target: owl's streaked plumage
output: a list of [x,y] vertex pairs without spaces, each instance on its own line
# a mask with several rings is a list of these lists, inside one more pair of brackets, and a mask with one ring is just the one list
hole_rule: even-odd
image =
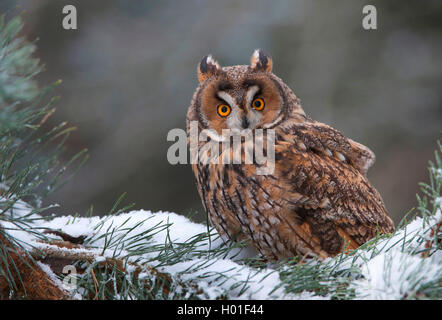
[[252,56],[250,65],[222,67],[210,57],[204,57],[198,67],[199,85],[194,95],[187,115],[188,133],[191,121],[197,121],[199,130],[212,129],[221,135],[223,129],[274,129],[276,134],[275,155],[275,168],[272,174],[264,175],[257,174],[258,164],[206,164],[198,163],[191,165],[197,181],[198,190],[211,223],[220,233],[234,240],[243,239],[250,241],[254,248],[271,261],[298,255],[326,257],[333,256],[346,249],[354,249],[375,236],[377,232],[390,234],[394,229],[393,222],[388,216],[382,198],[366,177],[367,170],[372,166],[375,158],[373,152],[329,126],[310,119],[301,108],[300,101],[284,82],[272,73],[272,59],[260,50],[256,50]]

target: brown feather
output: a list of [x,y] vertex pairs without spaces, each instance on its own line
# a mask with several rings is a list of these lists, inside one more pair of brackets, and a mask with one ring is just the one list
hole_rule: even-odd
[[[308,118],[300,106],[300,101],[284,82],[271,72],[272,60],[266,54],[255,54],[251,60],[251,66],[221,67],[211,59],[202,61],[198,70],[201,83],[194,94],[187,118],[189,129],[191,121],[197,121],[199,129],[211,128],[220,133],[230,125],[241,122],[217,115],[216,106],[220,103],[225,103],[218,94],[220,90],[234,101],[235,114],[244,117],[255,116],[253,129],[274,129],[276,138],[274,172],[267,175],[256,174],[260,164],[193,164],[192,168],[196,178],[199,193],[212,225],[222,234],[234,240],[243,239],[249,241],[266,259],[273,260],[295,256],[310,257],[317,256],[323,258],[354,249],[372,238],[378,233],[389,233],[394,231],[393,222],[388,216],[383,200],[377,191],[369,182],[365,174],[375,160],[373,152],[365,146],[345,137],[341,132],[327,125]],[[247,92],[251,86],[258,87],[257,95],[265,101],[265,107],[261,113],[254,112],[247,103]],[[234,154],[231,148],[225,154]]]

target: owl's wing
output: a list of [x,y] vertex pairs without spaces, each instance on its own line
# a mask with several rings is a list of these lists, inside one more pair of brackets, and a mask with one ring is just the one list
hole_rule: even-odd
[[[303,229],[308,228],[313,235],[321,242],[321,247],[329,253],[337,253],[341,248],[343,238],[350,242],[350,249],[356,248],[375,236],[377,232],[389,233],[394,231],[393,221],[388,217],[382,198],[377,191],[368,181],[362,168],[352,165],[352,143],[337,131],[329,127],[315,124],[309,127],[302,124],[300,128],[292,127],[294,140],[298,143],[290,143],[284,140],[277,143],[275,147],[275,166],[273,187],[280,190],[282,197]],[[336,154],[338,151],[348,157],[350,162]]]
[[347,138],[337,130],[325,124],[316,121],[312,121],[297,125],[293,133],[304,143],[306,147],[325,154],[337,157],[344,161],[348,162],[363,174],[366,175],[368,170],[375,162],[375,155],[369,148],[359,143]]

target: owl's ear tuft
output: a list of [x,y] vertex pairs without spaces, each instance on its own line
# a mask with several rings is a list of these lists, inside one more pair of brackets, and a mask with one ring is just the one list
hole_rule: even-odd
[[223,71],[222,70],[219,64],[213,59],[211,55],[203,57],[203,58],[199,64],[197,69],[198,71],[198,78],[199,82],[202,82],[209,78],[209,77],[214,76],[219,74]]
[[260,49],[256,49],[252,55],[250,63],[251,68],[256,71],[260,71],[271,72],[272,70],[273,63],[271,57],[266,53]]

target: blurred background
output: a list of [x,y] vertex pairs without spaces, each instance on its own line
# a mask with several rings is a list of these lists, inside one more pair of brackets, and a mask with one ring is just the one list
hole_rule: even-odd
[[[183,214],[196,213],[195,220],[205,221],[190,165],[170,165],[165,156],[170,143],[165,140],[171,128],[185,128],[186,113],[197,84],[196,65],[204,55],[211,53],[223,65],[247,64],[254,49],[262,48],[273,57],[275,74],[282,78],[302,101],[303,108],[313,119],[326,123],[340,130],[347,136],[370,147],[376,154],[377,160],[368,177],[382,195],[393,219],[397,222],[415,205],[419,182],[428,180],[427,163],[433,158],[437,139],[441,137],[442,121],[442,4],[441,0],[427,1],[334,1],[217,1],[189,0],[185,1],[25,0],[21,1],[1,0],[0,11],[11,15],[22,12],[26,24],[25,35],[30,40],[38,38],[36,54],[47,67],[37,80],[43,85],[62,78],[63,82],[56,91],[61,97],[51,124],[67,120],[79,129],[68,141],[69,155],[85,147],[89,149],[90,159],[67,185],[47,199],[47,203],[61,203],[60,214],[85,213],[92,203],[96,214],[106,214],[122,192],[127,192],[125,203],[134,202],[137,209],[172,211]],[[62,29],[62,7],[68,4],[76,5],[78,15],[78,30]],[[368,4],[376,5],[378,29],[369,31],[362,29],[362,7]]]

